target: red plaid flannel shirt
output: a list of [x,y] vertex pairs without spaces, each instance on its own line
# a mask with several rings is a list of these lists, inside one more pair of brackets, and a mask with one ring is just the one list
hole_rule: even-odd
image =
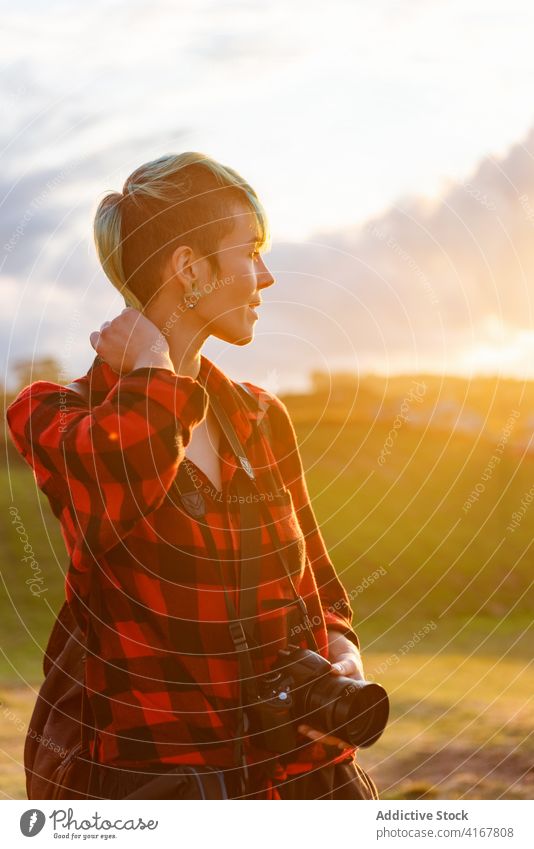
[[[199,381],[163,368],[140,368],[120,377],[98,355],[86,375],[76,381],[91,388],[91,408],[76,393],[53,382],[37,381],[22,390],[6,411],[10,433],[58,518],[70,560],[66,578],[66,596],[77,621],[87,633],[89,580],[96,582],[100,609],[91,619],[95,643],[86,660],[86,683],[97,730],[96,745],[91,754],[99,761],[131,768],[146,763],[233,766],[233,740],[238,720],[238,665],[230,635],[221,575],[239,610],[236,561],[239,555],[239,507],[228,493],[238,463],[225,438],[221,437],[222,491],[217,491],[203,472],[184,455],[194,427],[206,416],[209,396]],[[200,377],[218,394],[261,481],[261,468],[278,466],[286,489],[282,506],[264,501],[283,541],[299,540],[304,561],[296,585],[306,602],[320,652],[328,656],[326,626],[341,630],[359,647],[349,602],[328,555],[310,503],[295,434],[286,406],[275,396],[247,382],[261,403],[255,412],[244,403],[224,373],[202,355]],[[272,607],[272,599],[292,598],[289,583],[266,529],[262,527],[262,551],[257,624],[262,653],[256,660],[258,673],[268,670],[287,641],[285,612]],[[197,520],[185,511],[172,483],[182,462],[193,490],[202,494],[216,552],[207,548]],[[302,737],[290,763],[276,762],[279,778],[341,759],[336,751]],[[251,765],[270,757],[246,738],[246,758]],[[269,441],[252,422],[267,414],[272,428]]]

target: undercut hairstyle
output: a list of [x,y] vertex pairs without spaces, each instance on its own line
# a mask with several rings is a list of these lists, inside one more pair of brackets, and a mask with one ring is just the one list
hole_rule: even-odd
[[264,248],[271,239],[266,213],[253,188],[234,170],[199,152],[186,152],[176,155],[166,155],[140,166],[126,179],[122,192],[110,192],[99,202],[94,221],[94,236],[97,253],[104,272],[124,298],[127,305],[142,311],[159,291],[163,265],[178,246],[186,245],[192,248],[197,259],[206,258],[216,276],[219,272],[217,251],[221,240],[233,230],[237,204],[248,214],[252,213],[256,226],[258,250]]

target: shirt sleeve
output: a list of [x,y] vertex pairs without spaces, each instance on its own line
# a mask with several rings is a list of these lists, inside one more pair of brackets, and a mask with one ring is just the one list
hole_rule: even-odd
[[290,490],[296,514],[305,538],[307,553],[316,581],[327,628],[339,630],[360,649],[360,643],[358,637],[352,628],[353,615],[349,598],[339,579],[329,556],[311,504],[305,478],[296,435],[289,413],[285,404],[275,396],[271,396],[272,402],[268,410],[277,464],[287,487]]
[[37,381],[22,390],[7,410],[7,421],[12,441],[33,470],[38,486],[53,500],[67,506],[70,518],[61,528],[79,552],[97,557],[119,543],[138,521],[159,507],[172,483],[191,437],[191,429],[205,417],[208,404],[207,391],[195,379],[158,367],[143,367],[132,371],[119,379],[100,404],[91,407],[74,391],[53,382]]

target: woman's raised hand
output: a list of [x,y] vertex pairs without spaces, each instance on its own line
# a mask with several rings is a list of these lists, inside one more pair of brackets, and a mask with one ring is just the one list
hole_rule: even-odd
[[155,324],[135,308],[127,307],[115,318],[102,324],[100,330],[91,332],[90,343],[95,350],[116,373],[127,373],[137,368],[149,366],[166,368],[175,371],[170,355],[168,343]]

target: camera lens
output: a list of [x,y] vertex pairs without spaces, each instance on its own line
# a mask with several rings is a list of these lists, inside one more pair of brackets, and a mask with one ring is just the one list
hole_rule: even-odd
[[383,733],[389,717],[389,701],[386,691],[380,685],[370,682],[352,682],[351,686],[345,688],[348,692],[336,702],[334,710],[334,722],[340,726],[340,738],[348,740],[353,746],[367,747],[376,742]]
[[318,727],[322,730],[338,737],[353,746],[365,748],[376,742],[383,733],[389,717],[389,701],[386,691],[379,684],[330,675],[326,675],[314,683],[308,690],[306,701],[306,714],[313,713]]

